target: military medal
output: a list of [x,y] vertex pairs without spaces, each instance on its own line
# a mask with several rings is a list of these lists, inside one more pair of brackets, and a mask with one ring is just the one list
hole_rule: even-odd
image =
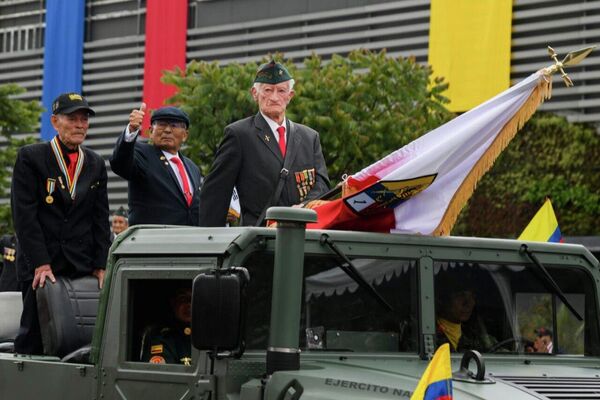
[[313,168],[294,173],[295,177],[298,191],[300,197],[300,201],[304,201],[304,200],[310,191],[313,187],[315,182],[315,169]]
[[12,248],[6,247],[4,247],[4,259],[8,261],[15,261],[15,256],[16,250]]
[[[83,167],[85,155],[80,145],[78,148],[78,157],[73,178],[69,175],[67,165],[63,154],[58,142],[59,140],[57,135],[51,140],[50,144],[60,169],[64,176],[67,181],[68,189],[70,193],[72,201],[75,199],[75,195],[77,183]],[[65,188],[59,176],[59,180],[63,189]],[[48,200],[48,196],[45,201],[51,204]]]
[[159,344],[157,345],[152,345],[151,348],[151,354],[162,354],[163,352],[163,345]]
[[52,178],[47,178],[46,187],[47,192],[48,194],[45,198],[46,203],[49,204],[53,204],[54,200],[53,196],[52,195],[55,189],[56,180]]
[[179,361],[181,361],[183,365],[187,366],[191,366],[191,361],[193,360],[189,357],[184,357]]
[[164,364],[166,363],[165,359],[161,356],[160,356],[157,355],[150,358],[149,363],[156,364]]

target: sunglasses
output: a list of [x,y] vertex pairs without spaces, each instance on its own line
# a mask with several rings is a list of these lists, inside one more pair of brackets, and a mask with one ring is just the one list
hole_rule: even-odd
[[164,129],[168,126],[172,129],[177,129],[177,128],[181,129],[185,129],[187,127],[186,126],[185,122],[179,121],[159,120],[158,120],[153,123],[153,126],[158,127],[156,128]]

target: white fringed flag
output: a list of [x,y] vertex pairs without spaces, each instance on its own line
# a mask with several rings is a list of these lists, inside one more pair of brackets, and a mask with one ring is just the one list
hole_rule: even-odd
[[551,76],[541,69],[518,84],[468,112],[437,128],[350,177],[344,182],[342,198],[313,207],[318,214],[318,223],[308,225],[310,229],[346,229],[385,232],[414,233],[429,235],[448,235],[460,211],[472,194],[478,181],[488,170],[501,152],[538,107],[551,94]]

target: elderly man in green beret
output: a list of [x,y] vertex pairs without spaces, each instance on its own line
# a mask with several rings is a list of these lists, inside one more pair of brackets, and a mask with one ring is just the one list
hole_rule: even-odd
[[113,213],[111,221],[111,243],[115,239],[117,235],[118,235],[124,231],[129,227],[128,217],[127,212],[122,206]]
[[290,206],[316,199],[329,189],[329,181],[318,132],[306,126],[290,121],[286,116],[286,108],[294,96],[294,81],[286,68],[280,63],[272,61],[259,67],[251,91],[253,99],[257,102],[259,110],[257,114],[233,123],[225,128],[224,137],[217,152],[211,170],[204,183],[200,197],[200,226],[224,226],[233,189],[237,188],[241,209],[241,225],[264,225],[264,216],[269,206]]

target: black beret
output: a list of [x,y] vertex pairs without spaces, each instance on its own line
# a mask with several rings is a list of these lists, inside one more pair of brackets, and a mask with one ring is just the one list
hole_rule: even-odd
[[52,106],[52,112],[54,115],[61,114],[69,114],[81,109],[84,109],[88,111],[89,115],[94,116],[95,112],[91,109],[87,101],[84,97],[77,93],[63,93],[54,99]]
[[169,106],[160,108],[153,113],[151,117],[151,124],[158,120],[163,120],[180,121],[185,122],[187,128],[190,122],[188,114],[183,111],[177,107]]

